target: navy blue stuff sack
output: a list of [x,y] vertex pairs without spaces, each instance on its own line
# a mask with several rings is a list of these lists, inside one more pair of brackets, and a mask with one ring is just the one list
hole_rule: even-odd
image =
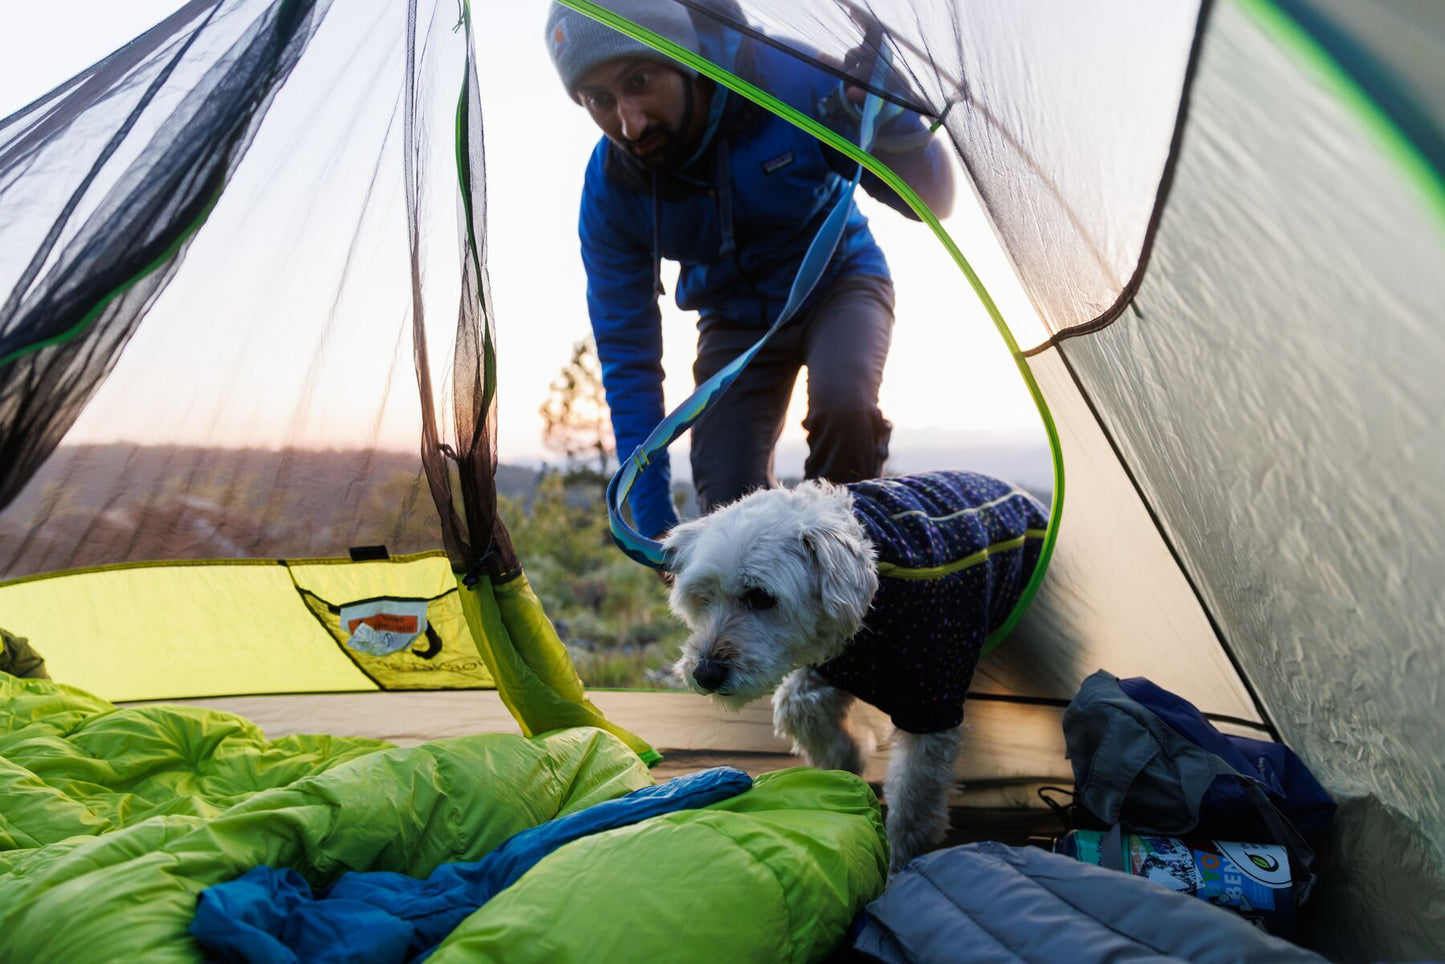
[[[1283,744],[1221,733],[1193,704],[1142,677],[1117,680],[1122,693],[1153,712],[1184,738],[1223,758],[1236,772],[1257,777],[1271,801],[1306,839],[1316,842],[1332,821],[1337,805],[1291,748]],[[1252,824],[1262,831],[1255,806],[1239,780],[1215,779],[1204,795],[1199,816],[1200,829],[1213,834]]]

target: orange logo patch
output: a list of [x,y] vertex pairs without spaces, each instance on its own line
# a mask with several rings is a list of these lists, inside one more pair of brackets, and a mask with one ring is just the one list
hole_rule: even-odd
[[418,634],[421,630],[417,617],[412,615],[402,615],[387,613],[378,613],[359,618],[349,619],[347,628],[354,633],[358,625],[365,624],[379,631],[388,632]]

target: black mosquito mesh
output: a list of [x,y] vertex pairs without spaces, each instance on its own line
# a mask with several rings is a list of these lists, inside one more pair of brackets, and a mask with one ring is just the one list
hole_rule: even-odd
[[1162,202],[1171,150],[1184,101],[1192,47],[1207,5],[1197,0],[1120,0],[1108,3],[1079,3],[1074,0],[897,0],[670,0],[690,9],[698,20],[715,24],[791,53],[866,88],[879,50],[887,47],[892,65],[873,89],[887,99],[942,120],[964,168],[1042,321],[1053,334],[1114,314],[1141,270],[1151,223]]
[[[440,445],[434,408],[429,397],[423,397],[423,453],[428,483],[442,518],[442,536],[454,565],[503,580],[521,572],[510,539],[497,510],[495,480],[497,465],[496,428],[496,364],[491,299],[486,268],[486,206],[482,119],[469,11],[464,11],[468,57],[457,111],[456,134],[460,199],[459,238],[461,285],[451,366],[455,441],[451,446]],[[414,128],[417,73],[412,65],[407,71],[405,136],[408,226],[413,258],[413,333],[419,384],[432,384],[425,334],[425,302],[421,289],[419,197],[417,171],[423,160]],[[412,0],[408,7],[409,34],[415,34],[416,2]],[[409,65],[415,51],[408,49]]]
[[[458,1],[198,0],[0,125],[0,578],[84,564],[199,557],[340,555],[348,545],[385,544],[394,552],[445,546],[456,566],[504,577],[518,565],[496,511],[496,362],[486,262],[485,169],[471,15]],[[685,4],[703,29],[733,43],[739,66],[764,43],[866,84],[878,49],[890,50],[893,68],[879,80],[883,95],[941,119],[1035,308],[1053,333],[1105,317],[1138,273],[1165,179],[1200,14],[1199,0],[866,2],[848,0],[670,0]],[[417,512],[430,500],[441,510],[430,524]]]
[[[272,97],[301,54],[326,4],[295,2],[260,8],[239,32],[231,23],[246,4],[194,3],[107,59],[4,122],[0,129],[0,217],[7,226],[0,275],[8,294],[0,305],[0,416],[0,506],[7,505],[72,424],[117,359],[142,317],[184,258],[185,250],[246,150]],[[184,77],[189,87],[175,103],[164,104],[165,93]]]
[[338,556],[354,545],[384,545],[393,553],[447,548],[455,565],[503,575],[518,570],[505,529],[496,516],[495,363],[484,250],[486,223],[480,112],[470,23],[457,1],[198,0],[0,124],[0,455],[0,579],[79,566],[165,559]]

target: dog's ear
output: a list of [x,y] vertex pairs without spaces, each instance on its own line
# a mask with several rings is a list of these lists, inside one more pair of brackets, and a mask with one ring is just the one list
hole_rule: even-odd
[[693,548],[701,535],[702,527],[697,519],[674,527],[665,534],[662,540],[662,547],[665,561],[664,572],[675,573],[686,567]]
[[806,528],[802,535],[803,545],[814,563],[824,613],[834,624],[841,642],[856,634],[877,590],[878,579],[870,546],[848,533],[827,526]]

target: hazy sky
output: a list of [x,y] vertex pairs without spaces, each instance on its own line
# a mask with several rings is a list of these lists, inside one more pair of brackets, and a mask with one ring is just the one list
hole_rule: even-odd
[[[473,0],[487,140],[490,264],[501,363],[499,444],[503,461],[527,460],[541,453],[538,407],[574,341],[586,335],[585,281],[577,252],[576,215],[583,168],[598,135],[581,108],[567,101],[540,40],[546,3]],[[882,391],[882,406],[901,442],[960,432],[1043,440],[1038,415],[1007,350],[958,269],[928,229],[866,199],[865,209],[893,270],[897,294],[897,325]],[[6,115],[136,35],[179,6],[177,0],[70,0],[61,15],[54,7],[0,0],[0,116]],[[968,191],[962,191],[957,212],[944,224],[987,283],[1022,342],[1029,343],[1037,327]],[[665,298],[664,333],[668,402],[675,405],[692,389],[690,370],[696,340],[693,316],[678,310]],[[783,441],[801,441],[802,378]],[[675,269],[665,269],[670,292]]]

